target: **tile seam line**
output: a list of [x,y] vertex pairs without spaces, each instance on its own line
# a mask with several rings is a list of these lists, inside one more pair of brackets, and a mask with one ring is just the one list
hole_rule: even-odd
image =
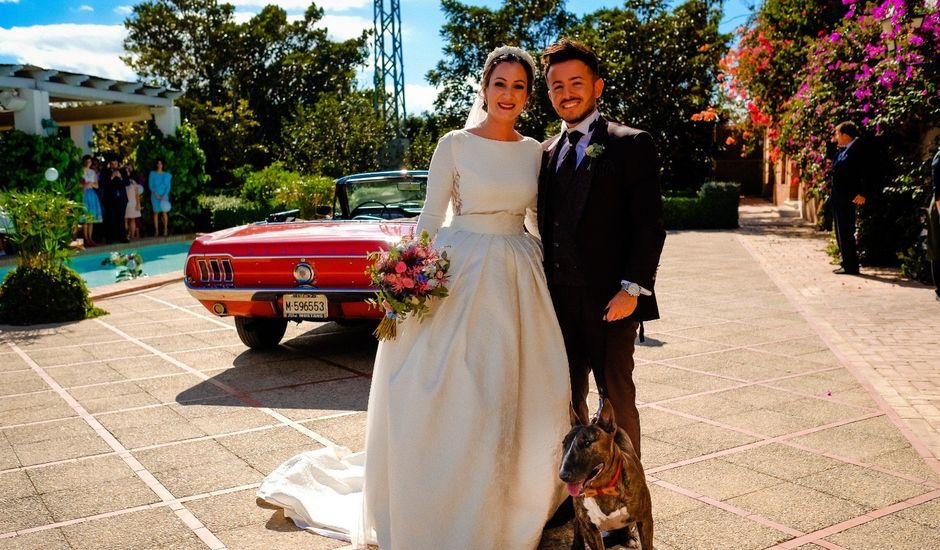
[[776,550],[793,549],[808,543],[815,543],[819,540],[871,522],[881,518],[916,506],[940,498],[940,489],[923,494],[899,502],[870,511],[860,515],[812,532],[768,548],[767,550]]
[[[241,430],[214,434],[138,447],[127,449],[132,453],[156,449],[183,445],[201,441],[222,439],[255,432],[281,428],[291,428],[279,423]],[[5,474],[39,469],[66,464],[77,463],[88,460],[117,456],[119,452],[111,451],[90,455],[35,464],[0,470],[0,476]],[[340,413],[308,418],[295,421],[301,424],[330,420],[360,414],[360,411],[346,411]],[[69,417],[73,420],[78,417]]]
[[173,357],[167,353],[155,348],[144,342],[99,319],[94,319],[94,321],[128,341],[162,358],[168,362],[206,382],[213,385],[246,404],[276,419],[282,423],[304,434],[325,446],[333,447],[337,445],[324,436],[296,422],[282,414],[270,408],[265,406],[254,398],[248,393],[212,378],[200,371]]
[[740,233],[736,235],[737,240],[764,272],[767,276],[781,291],[818,336],[828,346],[830,351],[836,356],[842,366],[862,385],[879,407],[910,443],[915,450],[933,471],[940,477],[940,461],[921,440],[904,422],[898,413],[888,403],[875,388],[871,381],[864,377],[845,355],[832,341],[829,332],[837,333],[834,327],[817,319],[795,296],[796,291],[773,270],[768,261],[759,255],[745,236]]
[[[235,327],[221,321],[217,319],[182,307],[177,305],[149,295],[144,293],[143,297],[162,304],[177,310],[182,311],[202,320],[207,320],[222,326],[232,331],[236,330]],[[318,358],[316,359],[329,365],[346,371],[365,378],[372,378],[369,375],[346,366],[324,358]],[[283,345],[290,347],[288,344]]]
[[[117,454],[148,488],[162,501],[173,501],[176,497],[161,483],[95,418],[76,400],[36,363],[13,342],[9,346],[67,403],[106,444],[114,450]],[[207,546],[214,549],[224,549],[225,545],[213,534],[207,530],[201,522],[187,509],[181,503],[174,506],[170,506],[177,518],[188,528]]]
[[[171,501],[164,501],[127,508],[58,522],[4,533],[0,533],[0,540],[12,538],[38,532],[65,527],[77,524],[126,515],[135,512],[160,508],[177,506],[187,503],[259,487],[261,483],[252,483],[199,494],[176,498]],[[226,547],[220,547],[214,550],[222,550]],[[201,529],[209,530],[205,526]]]

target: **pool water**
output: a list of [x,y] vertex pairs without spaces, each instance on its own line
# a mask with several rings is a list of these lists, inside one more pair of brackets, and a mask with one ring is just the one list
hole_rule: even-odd
[[[131,244],[124,248],[119,249],[118,252],[130,252],[136,250],[142,257],[144,274],[152,276],[183,270],[187,253],[191,243],[187,241],[149,245],[136,247]],[[111,251],[92,254],[83,254],[72,258],[68,264],[82,276],[89,288],[115,283],[118,270],[117,266],[107,265],[102,265],[102,261],[110,256]],[[16,266],[0,266],[0,281]]]

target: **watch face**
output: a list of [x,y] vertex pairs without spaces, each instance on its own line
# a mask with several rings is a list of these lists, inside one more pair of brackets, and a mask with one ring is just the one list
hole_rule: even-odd
[[628,287],[627,290],[628,294],[629,294],[633,296],[638,296],[640,293],[640,289],[639,285],[635,283],[631,283]]

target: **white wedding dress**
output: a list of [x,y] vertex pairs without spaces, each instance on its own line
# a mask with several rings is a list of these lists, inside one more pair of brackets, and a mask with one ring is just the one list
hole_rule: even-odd
[[[536,548],[546,521],[565,495],[558,477],[562,438],[569,428],[570,383],[563,343],[544,277],[540,242],[522,227],[536,233],[534,213],[541,150],[538,142],[529,138],[516,142],[494,141],[460,129],[443,136],[432,159],[426,203],[417,227],[435,235],[434,248],[446,250],[451,261],[448,297],[433,302],[431,313],[419,322],[411,318],[399,326],[397,339],[379,344],[369,398],[365,457],[332,447],[298,455],[270,474],[260,486],[258,496],[279,506],[303,528],[350,538],[355,546],[376,542],[382,550],[502,549],[519,550]],[[454,216],[442,227],[449,206]]]

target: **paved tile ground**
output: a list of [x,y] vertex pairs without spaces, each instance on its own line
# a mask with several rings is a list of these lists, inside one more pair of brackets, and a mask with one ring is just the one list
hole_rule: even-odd
[[[644,463],[653,495],[657,550],[756,549],[940,549],[940,305],[926,286],[901,280],[892,270],[864,269],[861,277],[836,277],[824,252],[826,239],[779,209],[754,201],[742,205],[742,228],[736,231],[676,232],[668,235],[658,287],[664,319],[647,324],[647,341],[638,348],[637,378],[644,436]],[[79,323],[28,328],[0,327],[0,506],[0,549],[159,548],[344,548],[348,545],[298,530],[277,511],[256,506],[254,492],[264,475],[297,452],[335,443],[361,450],[374,343],[368,332],[329,324],[292,326],[280,349],[266,353],[249,352],[238,340],[230,320],[211,317],[177,282],[98,301],[111,315]],[[546,532],[542,550],[568,547],[570,526]]]

